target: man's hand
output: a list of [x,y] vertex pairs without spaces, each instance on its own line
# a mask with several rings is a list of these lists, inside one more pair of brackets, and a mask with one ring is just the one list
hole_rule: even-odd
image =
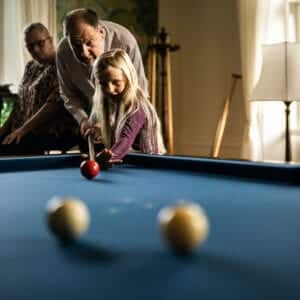
[[87,118],[83,118],[80,124],[80,132],[83,137],[86,137],[87,136],[86,132],[90,126],[89,122]]
[[3,144],[10,144],[14,142],[14,140],[16,144],[19,144],[21,140],[26,134],[26,132],[24,128],[22,127],[20,127],[5,137],[2,143]]
[[93,142],[96,144],[102,143],[101,130],[100,123],[96,123],[92,125],[88,119],[83,119],[82,123],[81,121],[80,129],[81,133],[84,138],[87,138],[89,135],[93,137]]

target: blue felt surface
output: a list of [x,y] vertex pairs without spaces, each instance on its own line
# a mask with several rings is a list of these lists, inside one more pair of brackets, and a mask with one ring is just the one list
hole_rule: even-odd
[[[57,169],[8,173],[0,173],[1,198],[0,205],[0,299],[9,299],[179,299],[300,299],[300,288],[298,282],[300,275],[300,196],[300,187],[268,183],[260,181],[224,177],[185,171],[145,169],[131,165],[124,165],[102,173],[95,181],[88,181],[81,177],[78,168]],[[210,219],[211,231],[207,242],[190,257],[178,257],[173,255],[161,240],[156,220],[158,211],[163,207],[182,199],[200,203]],[[62,245],[48,232],[45,221],[45,208],[49,199],[54,196],[70,196],[81,198],[89,208],[92,220],[89,230],[76,245]]]

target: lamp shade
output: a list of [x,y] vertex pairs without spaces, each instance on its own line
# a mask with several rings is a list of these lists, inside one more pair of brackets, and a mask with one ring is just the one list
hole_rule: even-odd
[[294,43],[284,42],[282,43],[272,44],[263,46],[263,63],[260,78],[254,89],[251,99],[253,100],[272,101],[295,101],[300,100],[300,43]]

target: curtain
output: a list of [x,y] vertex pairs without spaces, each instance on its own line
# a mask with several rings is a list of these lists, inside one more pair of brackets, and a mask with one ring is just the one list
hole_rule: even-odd
[[[299,1],[279,0],[238,0],[238,6],[242,69],[246,111],[248,122],[243,143],[243,158],[254,160],[270,160],[283,161],[285,156],[285,107],[283,103],[270,101],[262,102],[251,102],[251,94],[253,89],[258,80],[262,64],[262,54],[261,49],[263,44],[269,44],[287,41],[299,41],[300,31],[300,5]],[[290,124],[291,130],[292,160],[296,161],[300,159],[300,118],[298,117],[300,112],[300,105],[294,102],[291,106]]]
[[25,64],[30,58],[24,46],[23,28],[28,24],[35,22],[42,22],[49,30],[55,42],[57,33],[56,26],[56,0],[0,0],[0,42],[0,84],[12,83],[14,86],[12,91],[16,91],[23,74]]
[[242,152],[242,157],[246,159],[257,160],[263,160],[263,135],[260,129],[262,118],[261,110],[258,104],[250,101],[251,94],[254,87],[259,78],[262,62],[262,57],[261,44],[267,29],[267,24],[269,17],[270,5],[272,0],[267,0],[263,1],[259,0],[241,0],[237,1],[238,7],[240,41],[241,59],[243,82],[244,97],[246,113],[246,119],[247,123],[245,128]]
[[20,16],[21,12],[20,7],[20,0],[1,0],[1,20],[0,18],[1,26],[0,24],[1,31],[0,56],[0,84],[4,84],[9,83],[14,84],[14,90],[16,90],[16,87],[21,78],[24,67],[23,41],[22,30],[22,21]]
[[32,22],[40,22],[44,24],[48,29],[50,33],[53,37],[54,42],[56,43],[57,30],[56,25],[56,0],[21,0],[21,4],[22,18],[25,24],[28,24]]
[[[272,102],[266,101],[257,103],[258,109],[260,116],[259,121],[257,125],[262,137],[261,142],[258,146],[262,149],[262,160],[281,161],[285,161],[285,105],[281,102]],[[266,21],[266,28],[260,42],[260,46],[263,44],[273,44],[289,40],[290,31],[288,25],[288,0],[269,0],[269,4]]]

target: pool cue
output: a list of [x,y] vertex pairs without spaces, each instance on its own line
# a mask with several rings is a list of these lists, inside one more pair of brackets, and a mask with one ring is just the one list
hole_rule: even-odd
[[243,77],[239,74],[232,74],[232,82],[230,92],[228,96],[226,97],[222,114],[218,122],[211,153],[211,157],[215,158],[219,157],[220,150],[223,137],[228,117],[230,104],[232,100],[233,94],[236,86],[237,80],[242,78]]
[[88,135],[88,143],[89,155],[89,159],[91,160],[95,160],[95,150],[94,146],[93,137],[90,135]]

